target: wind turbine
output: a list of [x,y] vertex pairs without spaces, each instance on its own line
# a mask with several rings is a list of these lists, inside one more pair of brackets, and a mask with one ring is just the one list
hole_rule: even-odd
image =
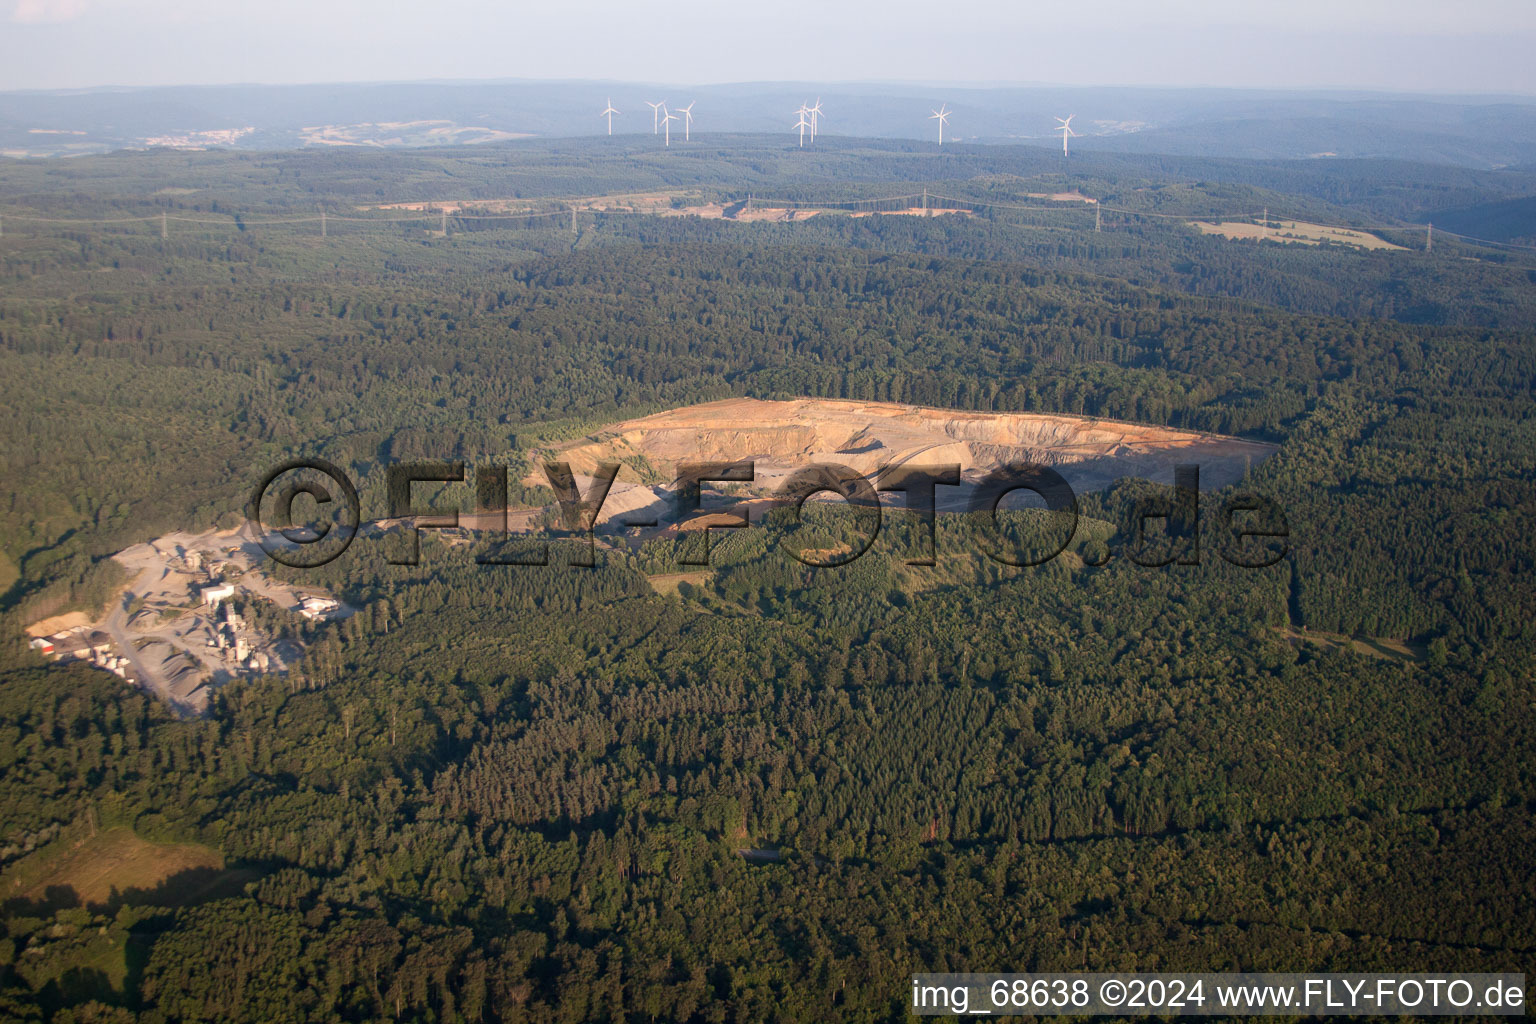
[[685,133],[685,142],[689,141],[690,137],[692,116],[691,111],[697,101],[692,101],[685,107],[679,107],[684,117]]
[[606,116],[608,120],[608,135],[612,136],[612,121],[613,115],[621,113],[611,106],[611,98],[608,98],[606,108],[598,116]]
[[933,111],[930,119],[937,119],[939,123],[938,129],[939,133],[938,142],[942,147],[943,139],[943,131],[951,112],[947,111],[947,106],[941,103],[941,109]]
[[819,131],[819,118],[822,114],[821,103],[819,96],[816,103],[808,109],[811,119],[811,138],[814,143]]
[[1070,115],[1064,119],[1058,117],[1059,126],[1056,130],[1062,132],[1063,153],[1064,157],[1068,156],[1068,137],[1076,137],[1076,133],[1070,128],[1070,122],[1076,115]]
[[661,123],[665,133],[665,145],[670,147],[670,122],[674,120],[682,120],[678,116],[670,113],[663,104],[661,108],[662,112]]
[[653,103],[649,101],[644,101],[653,108],[653,134],[659,134],[659,111],[664,105],[664,101]]
[[803,148],[805,137],[805,131],[811,127],[811,123],[806,118],[809,110],[803,103],[797,112],[798,116],[798,121],[793,127],[799,130],[799,145]]

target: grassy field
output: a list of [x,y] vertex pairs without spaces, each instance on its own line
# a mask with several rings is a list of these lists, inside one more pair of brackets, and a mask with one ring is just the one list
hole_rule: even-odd
[[[125,827],[100,830],[93,836],[65,837],[24,858],[0,876],[0,899],[7,903],[16,900],[45,904],[105,906],[123,902],[177,905],[193,902],[237,882],[241,872],[225,870],[222,856],[217,850],[197,844],[162,844],[144,840]],[[176,881],[173,892],[160,891],[174,877]]]
[[712,572],[708,570],[701,571],[672,573],[647,576],[648,580],[657,594],[676,594],[679,585],[685,582],[697,586],[701,585],[708,580]]
[[1302,632],[1291,627],[1278,631],[1286,638],[1295,641],[1303,641],[1324,647],[1347,649],[1366,656],[1403,663],[1416,663],[1423,657],[1424,651],[1416,645],[1411,646],[1397,639],[1374,637],[1360,638],[1313,631]]
[[221,853],[211,847],[188,843],[156,843],[142,838],[126,827],[105,828],[92,834],[87,826],[77,825],[56,841],[20,860],[0,875],[0,902],[20,918],[38,918],[44,925],[28,942],[29,955],[16,961],[12,969],[53,1009],[92,999],[116,1006],[133,1005],[135,980],[159,925],[137,932],[113,918],[123,906],[178,907],[237,894],[260,873],[253,868],[226,869]]

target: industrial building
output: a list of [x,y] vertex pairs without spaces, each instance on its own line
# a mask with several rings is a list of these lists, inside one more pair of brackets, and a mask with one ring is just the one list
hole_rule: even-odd
[[333,599],[311,596],[301,598],[299,611],[306,619],[315,620],[339,608],[339,602]]
[[225,583],[221,583],[203,588],[200,596],[206,607],[215,607],[223,601],[233,596],[235,589],[233,585]]

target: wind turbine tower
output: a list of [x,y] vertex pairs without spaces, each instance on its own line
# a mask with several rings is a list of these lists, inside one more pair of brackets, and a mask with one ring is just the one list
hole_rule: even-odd
[[938,144],[942,147],[944,128],[951,112],[947,111],[947,106],[941,103],[941,108],[932,112],[930,119],[938,119]]
[[821,108],[821,100],[818,96],[815,105],[807,109],[811,119],[811,139],[814,142],[819,132],[819,118],[823,112]]
[[664,101],[655,103],[648,101],[644,101],[653,108],[653,134],[659,134],[660,129],[659,124],[659,111],[664,105]]
[[665,146],[670,147],[670,122],[674,120],[682,120],[678,116],[671,114],[663,105],[662,110],[661,122],[665,135]]
[[608,135],[612,136],[613,118],[614,115],[620,113],[616,109],[612,107],[611,98],[609,98],[605,108],[599,116],[606,116],[608,123]]
[[1058,117],[1059,126],[1056,130],[1062,132],[1063,153],[1064,157],[1068,156],[1068,141],[1069,137],[1076,137],[1076,133],[1070,128],[1070,123],[1075,115],[1070,115],[1064,119]]
[[808,109],[803,103],[797,112],[798,116],[797,124],[792,127],[799,130],[799,146],[804,147],[806,129],[811,128],[811,123],[807,119]]
[[692,116],[691,111],[696,101],[692,101],[685,107],[680,108],[683,115],[685,131],[685,142],[689,141],[690,137]]

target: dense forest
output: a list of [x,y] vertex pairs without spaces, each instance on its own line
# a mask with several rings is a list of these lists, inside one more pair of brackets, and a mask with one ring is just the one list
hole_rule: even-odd
[[[944,196],[1027,206],[1026,194],[1071,186],[1128,210],[1209,215],[1261,205],[1357,224],[1507,198],[1530,184],[1459,169],[1345,163],[1327,180],[1302,166],[1098,155],[1068,179],[1033,150],[963,153],[941,168],[903,144],[826,154],[806,173],[779,147],[745,139],[678,158],[595,156],[576,142],[448,154],[142,155],[0,164],[0,397],[0,503],[0,881],[107,829],[219,851],[224,874],[203,888],[0,901],[0,1017],[57,1021],[904,1020],[907,975],[918,970],[1522,970],[1536,945],[1536,605],[1530,525],[1536,509],[1536,258],[1447,241],[1430,252],[1270,245],[1200,236],[1181,220],[1046,208],[936,218],[819,216],[801,223],[739,223],[609,212],[520,221],[370,222],[357,203],[450,195],[549,197],[651,188],[835,202],[941,186]],[[849,566],[815,570],[784,555],[781,522],[716,538],[710,570],[664,586],[681,569],[672,540],[603,545],[595,567],[491,567],[427,534],[419,566],[392,565],[365,540],[322,569],[273,574],[327,586],[361,612],[320,625],[254,602],[244,612],[308,644],[292,671],[225,686],[207,716],[187,721],[99,670],[45,665],[22,641],[23,625],[70,608],[98,609],[123,583],[110,554],[168,531],[235,524],[261,471],[289,456],[321,456],[356,475],[368,517],[385,514],[385,468],[419,458],[528,466],[531,453],[623,418],[729,396],[855,398],[970,410],[1074,413],[1238,435],[1279,446],[1230,491],[1265,494],[1285,510],[1290,550],[1276,565],[1248,570],[1218,558],[1220,524],[1208,513],[1200,563],[1145,567],[1125,556],[1140,499],[1168,482],[1127,481],[1082,499],[1079,536],[1049,564],[1014,569],[975,550],[959,517],[940,517],[935,566],[907,564],[916,524],[897,516],[882,544]],[[222,225],[59,225],[18,219],[149,216],[163,208],[227,219]],[[361,220],[258,226],[321,206]]]

